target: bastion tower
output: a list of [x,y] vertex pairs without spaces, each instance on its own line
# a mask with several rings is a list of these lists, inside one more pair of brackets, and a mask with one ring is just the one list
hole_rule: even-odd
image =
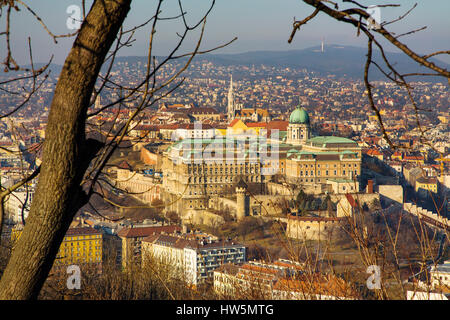
[[236,210],[236,216],[238,221],[240,221],[245,218],[248,214],[249,208],[249,199],[247,195],[247,186],[244,181],[240,179],[236,186],[237,205]]

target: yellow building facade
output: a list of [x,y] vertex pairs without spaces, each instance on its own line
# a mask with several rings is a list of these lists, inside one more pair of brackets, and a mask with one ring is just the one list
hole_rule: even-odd
[[55,261],[55,265],[85,264],[88,263],[101,264],[102,260],[102,254],[103,240],[101,231],[91,228],[70,228],[67,232],[61,245]]
[[[76,228],[70,228],[67,232],[61,244],[57,255],[54,264],[57,267],[75,264],[79,265],[92,264],[101,267],[103,252],[103,237],[101,232],[95,229],[87,227],[80,227]],[[23,228],[21,225],[18,225],[12,229],[11,236],[11,241],[13,245],[18,239],[21,236]]]
[[426,195],[428,191],[432,192],[433,193],[437,193],[438,191],[438,182],[436,178],[425,177],[421,177],[416,180],[415,187],[415,191],[420,193],[420,192],[425,194]]

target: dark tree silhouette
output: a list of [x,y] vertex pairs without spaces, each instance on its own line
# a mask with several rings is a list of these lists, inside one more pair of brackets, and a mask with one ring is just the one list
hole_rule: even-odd
[[[190,26],[185,18],[186,13],[179,0],[180,15],[172,17],[161,17],[161,0],[157,1],[154,15],[137,27],[124,31],[122,25],[130,9],[131,0],[95,0],[76,34],[76,38],[61,71],[50,108],[43,146],[42,164],[35,172],[10,189],[0,188],[0,209],[6,196],[21,185],[38,176],[39,180],[24,230],[15,245],[8,264],[0,280],[0,299],[36,299],[48,275],[65,234],[74,216],[80,208],[87,204],[92,195],[106,196],[102,191],[105,187],[118,189],[108,181],[105,168],[110,158],[130,131],[133,120],[139,123],[142,119],[141,112],[180,86],[183,80],[177,80],[182,72],[189,66],[195,55],[212,51],[228,44],[200,52],[199,48],[204,32],[206,18],[216,2],[212,0],[209,8],[196,24]],[[133,87],[115,83],[109,77],[116,55],[121,47],[132,45],[134,31],[147,25],[151,25],[145,78]],[[152,53],[156,22],[169,19],[181,21],[185,31],[178,33],[179,39],[168,56],[157,62]],[[9,44],[10,34],[9,26],[11,11],[18,10],[18,5],[22,5],[35,16],[44,28],[55,41],[59,36],[54,36],[33,10],[20,0],[0,1],[0,16],[6,13],[6,29],[0,34],[6,37],[7,51],[4,63],[6,71],[23,70],[15,61]],[[130,115],[127,120],[110,129],[98,128],[87,120],[116,105],[122,106],[126,99],[139,102],[137,107],[130,108]],[[106,87],[121,93],[118,100],[96,110],[91,109],[98,94]],[[170,77],[156,84],[156,74],[166,63],[178,59],[183,62]],[[179,53],[181,45],[189,33],[201,28],[195,48],[192,52]],[[38,71],[32,67],[30,78],[35,79],[45,71],[48,65]],[[101,67],[108,60],[107,74],[100,74]],[[4,213],[0,210],[0,227]],[[35,92],[34,86],[27,96]],[[14,111],[29,100],[25,100]]]

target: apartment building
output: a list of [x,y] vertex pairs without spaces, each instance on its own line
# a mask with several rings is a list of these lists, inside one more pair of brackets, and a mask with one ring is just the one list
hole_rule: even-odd
[[343,279],[331,274],[323,274],[318,272],[306,271],[301,263],[283,259],[280,259],[271,263],[259,261],[252,261],[239,265],[233,265],[227,264],[214,271],[214,290],[220,295],[225,298],[242,299],[252,298],[259,299],[282,300],[340,300],[357,299],[356,289]]
[[142,242],[143,259],[144,263],[153,259],[168,265],[172,267],[173,276],[178,277],[183,277],[186,282],[194,286],[206,281],[212,279],[214,270],[225,263],[244,263],[246,260],[246,247],[233,241],[225,240],[199,239],[194,239],[181,235],[156,234],[145,238]]
[[430,272],[430,276],[433,287],[441,287],[446,288],[449,293],[450,291],[450,260],[446,260],[443,264],[439,264],[435,266],[431,266]]
[[[56,272],[61,270],[65,267],[74,264],[80,266],[88,266],[96,268],[100,273],[101,271],[103,258],[103,237],[102,232],[96,229],[88,227],[78,227],[74,228],[69,228],[64,237],[58,252],[52,269]],[[12,229],[11,236],[11,241],[13,245],[18,240],[22,233],[24,225],[18,224]]]
[[56,258],[55,262],[55,266],[77,264],[95,264],[101,269],[103,249],[103,236],[100,230],[88,227],[80,227],[78,228],[71,228],[67,231]]
[[125,268],[131,264],[129,263],[140,265],[142,260],[141,249],[142,240],[151,235],[164,233],[171,234],[175,232],[181,232],[181,227],[174,225],[168,225],[164,226],[135,227],[121,229],[118,234],[122,242],[122,266]]

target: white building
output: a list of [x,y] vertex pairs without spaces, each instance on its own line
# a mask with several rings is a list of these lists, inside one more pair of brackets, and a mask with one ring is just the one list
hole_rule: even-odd
[[325,182],[331,186],[334,194],[359,193],[360,189],[359,181],[350,179],[341,179],[338,178],[334,179],[329,179]]
[[240,299],[298,300],[340,300],[357,299],[357,295],[354,289],[349,283],[338,277],[330,274],[328,275],[304,271],[304,266],[298,262],[282,259],[280,259],[271,263],[257,261],[253,261],[240,265],[224,265],[214,272],[214,288],[215,292],[225,298]]
[[201,283],[208,279],[212,279],[214,270],[218,267],[225,263],[241,263],[245,262],[246,256],[246,247],[237,243],[230,241],[216,241],[209,239],[200,239],[200,240],[189,238],[189,234],[181,235],[173,235],[160,234],[149,236],[142,241],[143,259],[144,263],[153,258],[165,264],[173,266],[173,276],[183,275],[186,282],[193,285]]
[[175,141],[182,139],[210,139],[215,137],[216,129],[211,126],[212,125],[207,124],[203,124],[199,122],[184,124],[180,124],[177,129],[173,132],[172,140]]
[[446,260],[443,264],[439,264],[435,266],[431,266],[430,272],[431,282],[433,287],[445,287],[449,289],[450,291],[450,260]]
[[448,299],[447,295],[440,293],[433,292],[419,291],[408,290],[407,293],[407,300],[448,300]]
[[9,222],[14,224],[18,223],[22,223],[22,214],[25,221],[29,212],[31,203],[33,199],[34,192],[34,188],[30,187],[28,190],[21,188],[13,192],[8,196],[6,198],[5,205],[4,207],[7,218]]

